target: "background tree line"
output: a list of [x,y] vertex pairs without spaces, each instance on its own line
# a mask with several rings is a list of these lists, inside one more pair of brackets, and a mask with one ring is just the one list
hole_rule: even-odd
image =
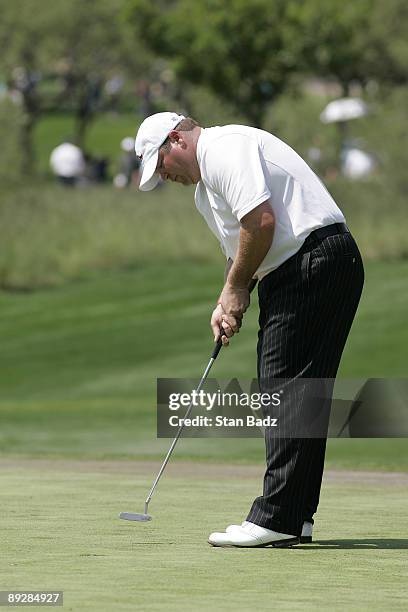
[[95,3],[90,0],[44,0],[39,4],[33,0],[0,0],[0,73],[6,86],[17,88],[20,92],[22,113],[19,124],[19,138],[23,173],[33,172],[34,155],[32,134],[35,124],[42,115],[69,104],[76,119],[75,136],[78,143],[84,145],[88,125],[101,107],[98,101],[101,87],[111,73],[117,71],[126,78],[150,78],[155,61],[165,61],[177,79],[168,102],[189,109],[191,87],[200,86],[235,109],[238,115],[253,125],[263,127],[269,109],[284,93],[298,90],[305,78],[312,76],[333,79],[340,84],[344,95],[348,95],[352,84],[359,83],[363,89],[374,83],[380,97],[387,96],[394,87],[406,85],[408,72],[408,44],[406,36],[408,5],[404,0],[361,0],[345,3],[341,0],[196,0],[101,0]]

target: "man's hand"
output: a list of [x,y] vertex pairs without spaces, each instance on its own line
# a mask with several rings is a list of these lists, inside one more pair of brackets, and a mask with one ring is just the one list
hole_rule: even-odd
[[238,333],[242,323],[242,319],[225,314],[221,305],[219,303],[212,313],[211,321],[211,325],[214,335],[214,341],[216,341],[220,338],[221,329],[225,331],[222,337],[222,342],[223,346],[229,346],[229,338],[233,336],[235,332]]
[[210,323],[214,336],[214,341],[216,342],[220,335],[220,331],[222,327],[222,317],[224,313],[223,309],[221,304],[217,304],[217,305],[212,314]]
[[211,320],[211,324],[216,341],[219,337],[221,327],[225,332],[225,336],[222,337],[222,341],[225,346],[229,344],[228,338],[239,332],[242,322],[243,315],[250,303],[249,290],[244,287],[235,287],[227,282],[224,287],[219,299],[219,303],[213,313]]
[[225,314],[241,319],[248,307],[250,302],[250,297],[248,287],[241,287],[232,285],[227,281],[220,295],[219,302],[222,306]]

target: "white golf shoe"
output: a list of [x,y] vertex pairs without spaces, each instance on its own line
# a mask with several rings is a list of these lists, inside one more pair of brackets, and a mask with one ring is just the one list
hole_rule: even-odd
[[[309,523],[308,521],[304,521],[302,529],[302,533],[300,537],[300,544],[312,544],[313,528],[313,523]],[[230,525],[226,528],[225,533],[231,533],[235,529],[239,529],[243,527],[248,524],[248,521],[244,521],[241,525]]]
[[302,530],[300,540],[301,543],[312,543],[313,525],[312,523],[306,521],[303,523]]
[[[303,524],[300,539],[300,543],[312,543],[313,525],[312,523],[305,521]],[[226,529],[227,534],[238,528],[244,528],[248,523],[248,521],[243,521],[242,525],[237,525],[233,524],[228,526]]]
[[208,541],[212,546],[219,547],[264,547],[268,546],[277,547],[288,547],[299,543],[301,538],[288,534],[281,533],[261,527],[253,523],[245,521],[245,525],[238,526],[229,526],[235,528],[227,530],[225,533],[217,532],[210,534]]

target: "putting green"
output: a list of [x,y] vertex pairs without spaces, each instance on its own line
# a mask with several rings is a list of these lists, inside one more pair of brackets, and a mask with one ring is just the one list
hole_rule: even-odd
[[261,466],[212,465],[180,463],[170,465],[149,507],[154,519],[149,523],[129,523],[117,519],[119,511],[143,511],[143,502],[158,467],[157,463],[3,459],[0,463],[2,471],[1,498],[3,525],[1,589],[64,590],[64,609],[77,611],[148,610],[305,610],[320,608],[335,610],[406,610],[406,551],[408,547],[406,511],[408,475],[353,472],[328,472],[325,477],[314,544],[285,549],[214,549],[206,543],[208,533],[244,517],[250,501],[260,490]]

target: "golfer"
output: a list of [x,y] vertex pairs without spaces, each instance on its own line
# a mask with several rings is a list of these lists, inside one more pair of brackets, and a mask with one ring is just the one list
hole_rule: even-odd
[[[161,178],[186,185],[196,184],[195,199],[196,206],[219,241],[227,261],[225,281],[211,316],[211,326],[216,340],[224,329],[223,345],[239,330],[250,301],[249,285],[258,279],[259,325],[257,353],[258,379],[261,391],[268,390],[274,379],[302,380],[306,379],[334,381],[342,354],[358,305],[364,281],[364,270],[359,250],[345,223],[344,216],[319,178],[292,148],[267,131],[240,125],[203,128],[192,119],[172,112],[163,112],[147,117],[140,126],[135,143],[136,153],[141,160],[140,190],[152,190]],[[262,495],[255,499],[245,521],[209,535],[209,543],[215,546],[260,547],[265,546],[283,547],[312,540],[313,518],[318,506],[326,446],[326,434],[319,437],[290,436],[278,437],[266,427],[265,435],[267,463]]]

